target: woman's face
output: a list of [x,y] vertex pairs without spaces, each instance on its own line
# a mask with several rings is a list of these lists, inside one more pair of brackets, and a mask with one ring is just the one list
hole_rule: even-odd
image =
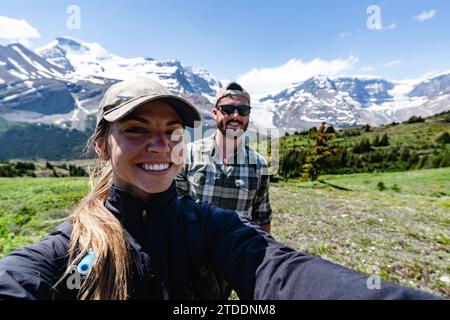
[[107,140],[107,160],[111,161],[114,185],[120,189],[128,192],[143,200],[155,193],[163,192],[168,189],[181,169],[183,153],[183,144],[182,137],[183,125],[174,109],[164,101],[160,100],[143,105],[122,120],[112,123]]

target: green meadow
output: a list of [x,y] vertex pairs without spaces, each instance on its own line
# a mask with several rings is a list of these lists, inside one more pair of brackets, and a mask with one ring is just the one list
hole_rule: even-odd
[[[450,292],[450,168],[387,173],[370,173],[321,176],[318,182],[305,182],[295,179],[271,183],[270,195],[273,212],[273,236],[292,247],[360,271],[369,275],[379,276],[383,279],[449,297]],[[66,218],[77,203],[89,190],[88,178],[0,178],[0,257],[18,247],[38,241]]]
[[450,297],[450,168],[443,168],[408,172],[322,176],[319,182],[304,182],[293,180],[272,184],[270,194],[273,210],[273,233],[276,238],[296,249],[310,253],[370,275],[378,276],[382,279]]

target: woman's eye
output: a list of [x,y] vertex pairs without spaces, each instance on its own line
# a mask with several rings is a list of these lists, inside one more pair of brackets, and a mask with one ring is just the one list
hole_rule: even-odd
[[126,133],[139,134],[148,133],[148,130],[146,128],[138,127],[129,127],[131,128],[127,128],[123,131]]

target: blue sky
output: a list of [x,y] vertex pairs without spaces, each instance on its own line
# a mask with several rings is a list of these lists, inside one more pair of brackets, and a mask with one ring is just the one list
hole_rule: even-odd
[[[183,64],[204,68],[220,79],[241,79],[245,81],[254,81],[263,76],[270,77],[272,71],[279,76],[289,71],[306,74],[330,70],[330,75],[345,74],[371,74],[397,80],[421,77],[425,74],[450,70],[450,0],[383,0],[379,1],[349,0],[310,1],[290,0],[233,0],[223,1],[149,0],[145,1],[63,0],[0,0],[0,16],[24,20],[38,31],[40,37],[27,41],[33,47],[39,47],[62,35],[71,36],[89,42],[97,42],[111,52],[126,57],[144,56],[162,60],[178,58]],[[66,12],[68,5],[78,5],[81,11],[81,29],[70,30],[65,26],[69,16]],[[380,7],[382,30],[369,30],[367,26],[369,15],[366,10],[371,4]],[[3,34],[0,28],[0,41]],[[422,13],[422,19],[416,18]]]

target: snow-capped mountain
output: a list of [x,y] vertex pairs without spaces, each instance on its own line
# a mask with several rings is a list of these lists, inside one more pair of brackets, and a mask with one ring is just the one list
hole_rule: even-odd
[[94,76],[98,78],[103,78],[119,80],[124,80],[132,77],[143,76],[155,78],[172,91],[179,93],[202,93],[212,97],[216,90],[221,87],[220,82],[213,77],[205,70],[199,70],[188,67],[184,67],[179,61],[173,60],[162,62],[149,58],[124,58],[111,53],[106,50],[97,43],[87,43],[71,38],[58,38],[46,46],[35,50],[39,55],[51,62],[65,69],[67,73],[72,72],[74,77],[81,79],[90,79]]
[[422,82],[414,86],[414,88],[409,92],[408,97],[420,97],[433,98],[437,96],[441,96],[450,93],[450,73],[448,74],[443,74]]
[[[34,52],[19,44],[14,44],[4,47],[0,45],[0,116],[12,121],[49,123],[84,130],[89,116],[95,114],[99,101],[107,88],[118,81],[137,76],[151,77],[160,82],[176,94],[182,95],[199,107],[204,119],[211,120],[211,109],[216,91],[223,86],[221,82],[206,70],[185,66],[177,60],[159,61],[149,58],[124,58],[109,52],[97,43],[89,43],[67,37],[59,38]],[[408,81],[394,81],[373,77],[347,77],[329,78],[321,74],[302,82],[292,84],[282,91],[254,102],[251,119],[253,125],[266,128],[273,127],[290,130],[302,130],[319,124],[324,121],[337,127],[346,127],[364,124],[376,125],[407,120],[413,115],[420,116],[427,116],[450,109],[450,72],[426,80]]]
[[45,59],[39,56],[32,51],[20,44],[14,44],[4,47],[0,45],[0,84],[8,82],[14,82],[22,80],[27,80],[43,78],[48,79],[52,79],[56,77],[63,77],[64,71],[58,66],[50,63]]
[[205,70],[186,67],[176,60],[162,61],[157,61],[150,58],[124,58],[110,53],[98,44],[84,42],[71,38],[57,38],[55,41],[33,52],[20,45],[11,45],[7,47],[0,47],[0,114],[8,120],[34,122],[39,122],[69,125],[74,128],[84,129],[85,121],[89,115],[95,113],[98,103],[106,89],[115,82],[138,76],[149,77],[159,81],[173,92],[194,101],[201,111],[205,119],[211,118],[210,112],[215,92],[221,87],[221,83]]
[[56,113],[66,113],[73,109],[75,101],[63,82],[65,71],[58,66],[51,63],[20,44],[15,44],[5,47],[0,46],[0,113],[4,115],[17,113],[22,115],[29,114],[29,116],[19,116],[18,120],[25,120],[34,115],[48,115]]
[[427,116],[450,109],[450,73],[424,81],[400,82],[392,82],[381,78],[353,77],[340,77],[331,79],[323,75],[313,77],[303,82],[292,84],[286,89],[276,94],[265,97],[260,100],[262,106],[273,111],[273,123],[275,127],[295,130],[308,128],[326,122],[337,127],[348,127],[364,124],[379,125],[397,121],[405,121],[413,115],[420,116]]

